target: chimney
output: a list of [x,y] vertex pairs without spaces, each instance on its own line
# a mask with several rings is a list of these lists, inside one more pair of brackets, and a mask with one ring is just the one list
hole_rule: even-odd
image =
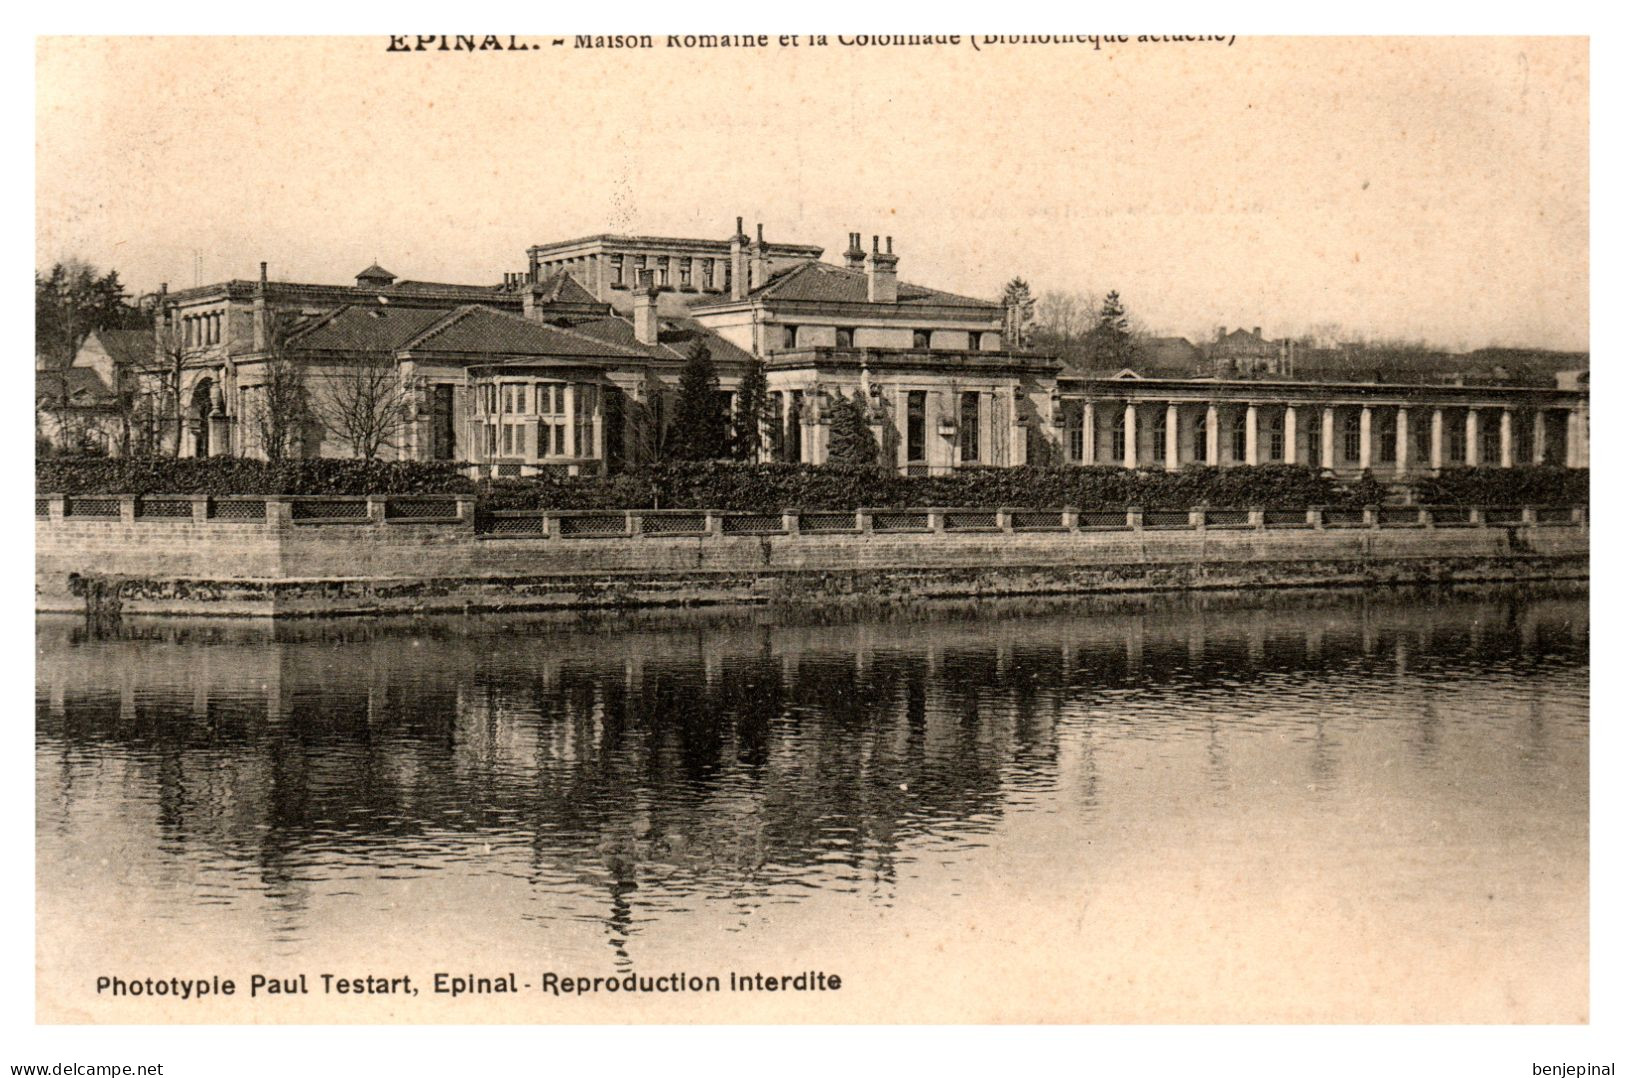
[[757,223],[757,237],[752,252],[751,264],[752,288],[760,288],[767,283],[768,269],[762,223]]
[[652,270],[640,270],[638,276],[638,280],[633,299],[633,326],[636,339],[646,345],[653,345],[658,343],[659,326],[657,308],[658,289],[654,284]]
[[256,351],[265,351],[269,346],[270,337],[269,326],[269,315],[267,297],[267,263],[262,261],[259,265],[259,279],[255,290],[253,302],[253,331],[254,347]]
[[748,238],[743,232],[743,217],[736,217],[736,232],[730,242],[731,268],[731,298],[736,301],[744,299],[747,289],[744,249],[748,242]]
[[1261,327],[1255,325],[1252,329],[1252,334],[1262,339],[1262,334]]
[[873,239],[873,251],[869,259],[867,272],[868,286],[868,301],[874,303],[896,303],[898,294],[896,268],[898,259],[891,251],[891,237],[887,237],[887,249],[883,254],[880,249],[880,238],[877,234]]
[[1218,341],[1222,341],[1226,334],[1227,327],[1221,324],[1218,328],[1216,340]]
[[529,320],[545,324],[545,307],[539,284],[527,283],[521,289],[523,317]]
[[865,253],[861,244],[861,233],[853,232],[849,234],[849,247],[844,253],[845,267],[850,270],[860,270],[864,269]]

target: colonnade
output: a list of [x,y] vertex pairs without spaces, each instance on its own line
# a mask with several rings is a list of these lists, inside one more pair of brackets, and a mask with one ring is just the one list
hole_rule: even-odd
[[1301,464],[1336,469],[1378,470],[1397,475],[1452,466],[1501,467],[1538,463],[1587,468],[1590,448],[1586,405],[1444,404],[1297,401],[1173,400],[1096,398],[1063,404],[1064,446],[1068,459],[1075,464],[1117,464],[1130,468],[1152,466],[1176,470],[1188,464],[1251,466],[1270,463]]

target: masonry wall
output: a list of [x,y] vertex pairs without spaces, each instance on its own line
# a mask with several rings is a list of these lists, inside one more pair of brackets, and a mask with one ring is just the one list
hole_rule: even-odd
[[126,588],[131,610],[252,613],[356,612],[360,610],[752,601],[793,594],[958,595],[1323,583],[1339,584],[1587,575],[1588,528],[1577,524],[1386,528],[1224,528],[1050,532],[955,532],[579,538],[496,538],[476,536],[471,524],[255,524],[58,519],[37,522],[36,603],[43,610],[83,610],[86,580],[117,582]]

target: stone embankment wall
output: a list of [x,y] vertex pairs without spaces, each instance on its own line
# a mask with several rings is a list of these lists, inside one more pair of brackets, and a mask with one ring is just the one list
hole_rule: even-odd
[[1345,586],[1587,577],[1589,531],[1584,510],[1565,507],[1328,510],[1060,511],[921,509],[772,515],[670,512],[497,514],[476,520],[472,503],[453,499],[67,499],[37,500],[36,591],[39,610],[294,615],[750,602],[857,600],[1283,586]]

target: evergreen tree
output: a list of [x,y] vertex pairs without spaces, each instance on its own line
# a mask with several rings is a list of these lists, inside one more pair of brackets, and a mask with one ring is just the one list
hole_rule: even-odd
[[829,466],[848,468],[864,468],[877,466],[879,458],[879,451],[869,425],[868,409],[856,395],[850,398],[837,394],[829,409],[830,422],[826,462]]
[[1010,316],[1007,332],[1010,339],[1006,341],[1007,347],[1020,350],[1030,342],[1035,315],[1035,301],[1030,287],[1024,279],[1017,277],[1009,281],[1005,287],[1002,302]]
[[1138,359],[1139,347],[1118,293],[1113,289],[1103,300],[1086,342],[1086,352],[1090,366],[1112,369],[1119,369],[1131,366]]
[[56,366],[67,366],[89,334],[99,329],[140,328],[152,325],[147,315],[129,304],[116,269],[100,275],[94,266],[76,260],[56,263],[46,275],[35,272],[36,308],[36,353]]
[[769,405],[769,400],[765,374],[765,365],[758,359],[753,359],[741,381],[736,399],[731,447],[734,458],[752,464],[760,460],[763,443],[762,433]]
[[711,460],[728,456],[729,420],[722,403],[718,380],[708,346],[701,340],[695,342],[681,375],[668,444],[668,454],[678,460]]

